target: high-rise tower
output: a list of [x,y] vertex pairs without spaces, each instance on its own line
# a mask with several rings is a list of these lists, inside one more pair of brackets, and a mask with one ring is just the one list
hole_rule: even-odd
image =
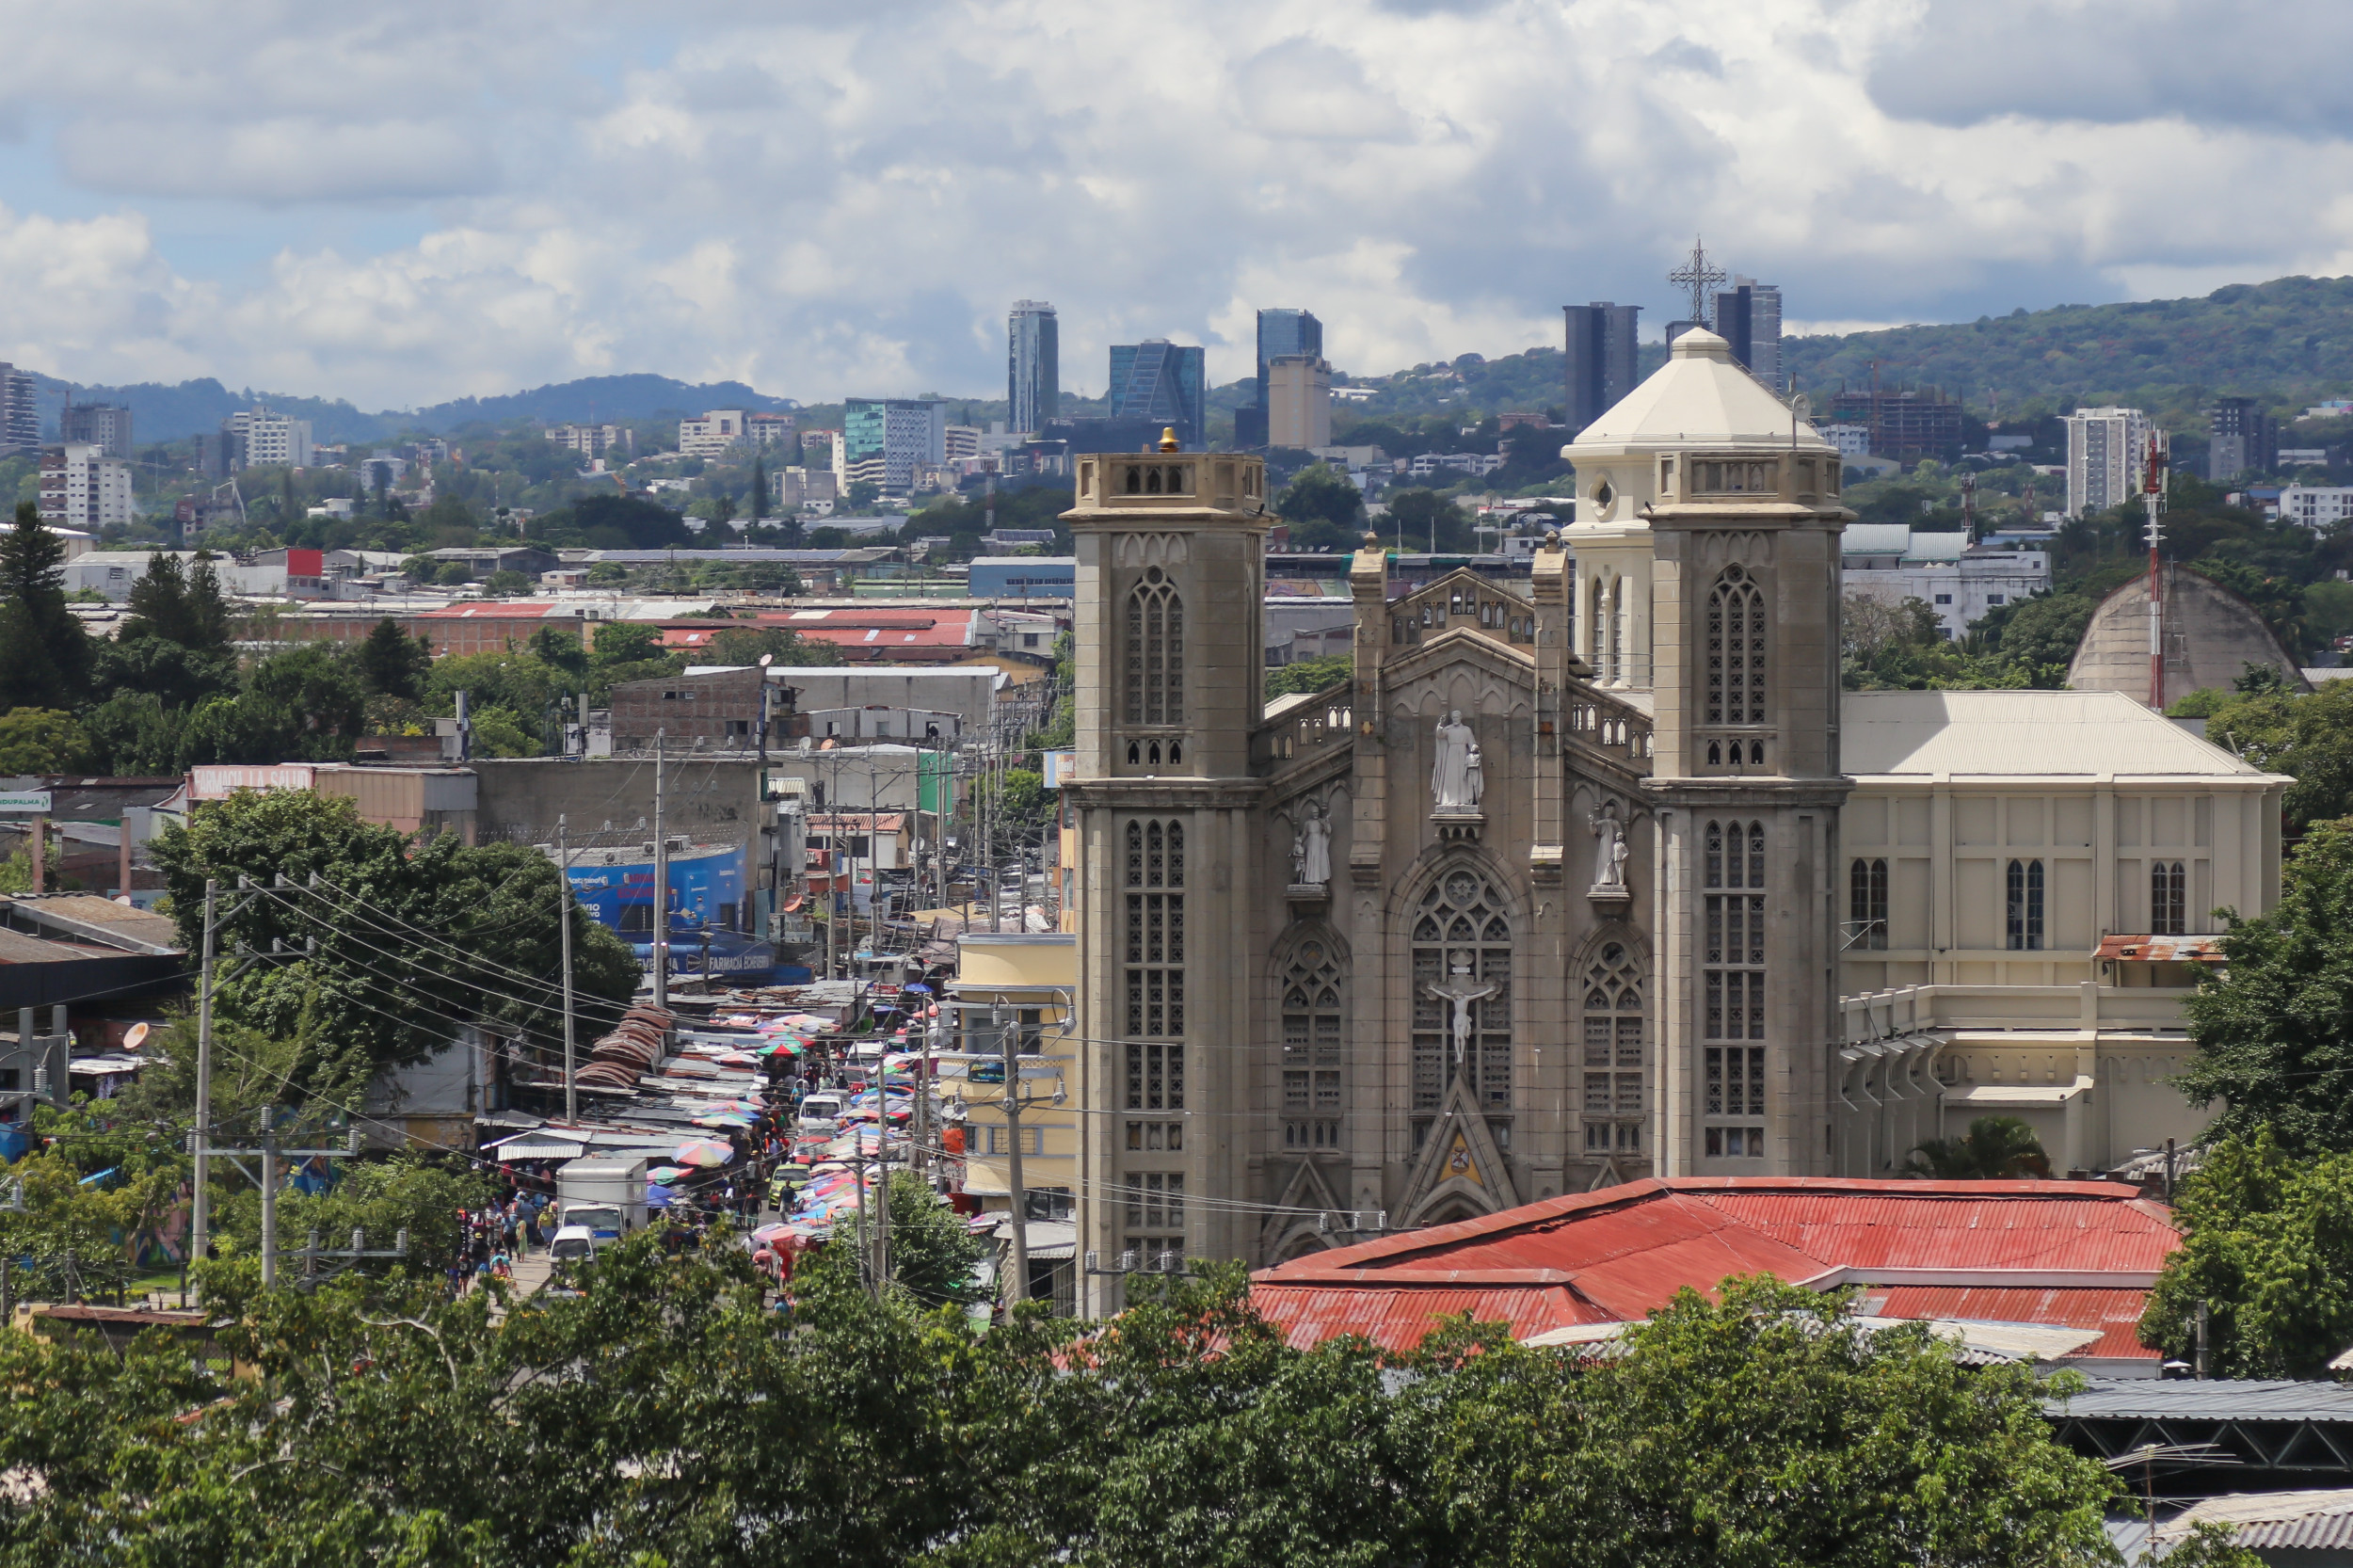
[[1566,421],[1571,431],[1582,430],[1634,389],[1637,380],[1639,315],[1641,307],[1595,302],[1587,306],[1565,306]]
[[1060,415],[1058,319],[1054,307],[1045,301],[1016,300],[1008,317],[1008,431],[1032,436],[1043,429],[1046,422]]

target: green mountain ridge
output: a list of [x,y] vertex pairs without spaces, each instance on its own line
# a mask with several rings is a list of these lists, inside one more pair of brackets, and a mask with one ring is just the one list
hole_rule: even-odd
[[[2200,297],[2096,305],[2069,305],[1958,323],[1784,339],[1785,369],[1817,406],[1841,387],[1867,388],[1876,373],[1882,387],[1935,386],[1957,397],[1977,417],[2022,421],[2112,402],[2147,408],[2173,430],[2203,431],[2202,407],[2216,395],[2256,395],[2281,415],[2353,391],[2353,278],[2288,277],[2258,284],[2230,285]],[[1558,408],[1564,400],[1563,356],[1558,347],[1540,346],[1491,360],[1475,354],[1414,366],[1385,376],[1349,376],[1348,385],[1371,390],[1371,397],[1335,408],[1336,424],[1459,410],[1469,424],[1484,414]],[[1646,375],[1665,360],[1663,344],[1641,344],[1641,370]]]

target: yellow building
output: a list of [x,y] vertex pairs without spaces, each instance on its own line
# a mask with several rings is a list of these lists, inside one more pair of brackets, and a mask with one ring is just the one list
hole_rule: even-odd
[[[1064,1313],[1075,1309],[1076,1208],[1080,1199],[1078,1165],[1081,1061],[1073,1036],[1078,939],[1069,934],[977,933],[958,937],[958,976],[950,987],[960,1024],[958,1050],[993,1054],[1001,1050],[1001,1029],[1021,1030],[1020,1055],[1029,1058],[1020,1076],[1019,1145],[1032,1297],[1052,1299]],[[1006,1081],[964,1083],[967,1144],[965,1188],[989,1213],[1012,1211],[1014,1141],[1005,1105]]]

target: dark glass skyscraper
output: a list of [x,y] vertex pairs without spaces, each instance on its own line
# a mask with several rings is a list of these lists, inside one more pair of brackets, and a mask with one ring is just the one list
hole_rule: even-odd
[[1565,308],[1566,424],[1571,431],[1580,431],[1631,392],[1637,382],[1639,306],[1617,306],[1608,301]]
[[1054,308],[1045,301],[1016,300],[1010,313],[1008,327],[1008,431],[1019,434],[1034,434],[1059,414],[1059,370],[1058,320]]
[[1198,450],[1205,444],[1205,356],[1202,347],[1174,345],[1165,340],[1155,339],[1132,345],[1112,345],[1110,349],[1110,418],[1141,419],[1173,428],[1188,449]]

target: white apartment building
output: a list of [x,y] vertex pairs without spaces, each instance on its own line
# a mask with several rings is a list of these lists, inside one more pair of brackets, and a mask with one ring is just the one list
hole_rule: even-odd
[[103,444],[77,442],[42,448],[39,509],[42,521],[52,526],[95,531],[108,524],[127,525],[135,520],[131,472],[128,463],[104,457]]
[[792,440],[796,427],[796,419],[791,414],[765,412],[751,412],[744,417],[744,434],[747,444],[760,448],[782,446]]
[[279,414],[258,405],[254,408],[231,415],[224,427],[237,439],[244,467],[281,466],[306,470],[313,464],[312,427],[311,422]]
[[2154,427],[2142,410],[2112,407],[2083,409],[2064,419],[2068,434],[2067,493],[2066,511],[2072,517],[2120,505],[2141,493]]
[[565,424],[549,428],[545,434],[550,441],[574,451],[584,457],[594,459],[620,450],[633,450],[633,435],[614,424]]
[[1987,613],[2050,589],[2048,553],[2033,548],[1970,546],[1964,531],[1914,531],[1905,524],[1849,524],[1841,538],[1843,589],[1894,604],[1916,598],[1932,606],[1947,639],[1956,639]]
[[985,434],[979,426],[950,424],[944,427],[943,439],[944,454],[943,461],[952,463],[978,456]]
[[2353,487],[2313,487],[2291,485],[2281,488],[2279,501],[2279,517],[2316,531],[2353,516]]
[[746,439],[746,414],[741,410],[709,410],[698,418],[680,421],[678,449],[683,456],[711,457],[721,456]]
[[1863,424],[1829,424],[1817,426],[1817,433],[1847,457],[1863,457],[1870,455],[1870,426]]

